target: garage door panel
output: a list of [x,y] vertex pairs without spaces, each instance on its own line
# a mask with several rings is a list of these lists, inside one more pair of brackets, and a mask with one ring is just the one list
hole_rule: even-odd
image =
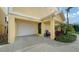
[[16,36],[20,36],[31,35],[36,34],[36,24],[32,23],[27,23],[21,22],[19,23],[20,22],[16,23]]

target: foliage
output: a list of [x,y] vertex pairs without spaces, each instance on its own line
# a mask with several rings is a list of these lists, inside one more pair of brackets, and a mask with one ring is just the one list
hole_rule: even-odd
[[68,33],[75,33],[75,30],[72,25],[68,25],[67,30]]
[[76,35],[66,34],[68,35],[63,35],[57,36],[55,40],[57,41],[69,43],[70,42],[74,42],[76,39]]
[[[61,24],[59,26],[56,27],[61,28],[61,31],[57,33],[61,35],[58,35],[56,34],[56,39],[57,41],[61,41],[61,42],[72,42],[76,40],[76,35],[73,35],[73,33],[75,33],[75,31],[72,25],[69,24]],[[57,32],[57,31],[56,32]],[[60,34],[61,33],[61,34]]]
[[73,33],[75,32],[75,31],[72,25],[66,24],[61,24],[55,27],[57,28],[55,29],[60,28],[62,29],[60,30],[64,33],[62,34]]
[[79,32],[79,24],[74,24],[73,26],[76,32]]

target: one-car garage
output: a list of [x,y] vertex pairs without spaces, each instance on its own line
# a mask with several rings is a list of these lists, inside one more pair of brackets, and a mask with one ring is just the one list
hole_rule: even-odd
[[38,24],[39,23],[30,21],[26,20],[28,21],[24,20],[17,20],[16,18],[16,36],[24,36],[31,35],[35,35],[39,32],[37,31],[38,29]]

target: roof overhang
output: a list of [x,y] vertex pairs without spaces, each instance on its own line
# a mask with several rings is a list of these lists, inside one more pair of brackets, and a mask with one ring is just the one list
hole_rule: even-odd
[[22,14],[23,13],[14,12],[12,11],[12,7],[9,7],[8,10],[9,12],[8,13],[12,15],[20,16],[32,19],[36,19],[40,21],[45,18],[47,18],[54,15],[58,14],[58,10],[54,11],[51,11],[51,13],[46,15],[45,17],[40,18],[28,15]]

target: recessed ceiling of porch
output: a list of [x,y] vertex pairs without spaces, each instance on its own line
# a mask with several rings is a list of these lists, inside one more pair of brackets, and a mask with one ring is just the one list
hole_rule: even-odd
[[13,7],[12,10],[14,12],[20,13],[26,15],[34,17],[41,19],[49,15],[58,11],[57,8],[53,7]]

